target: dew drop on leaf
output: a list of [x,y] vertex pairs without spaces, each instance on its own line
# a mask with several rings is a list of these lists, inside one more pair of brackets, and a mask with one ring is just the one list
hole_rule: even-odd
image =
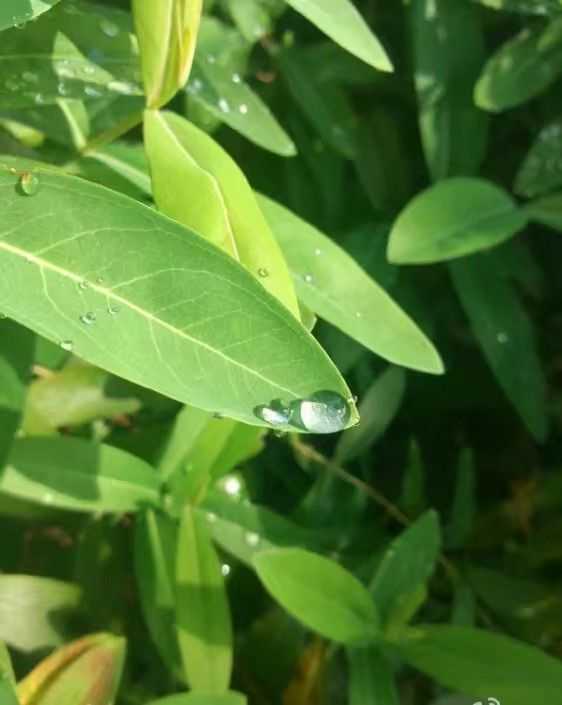
[[39,191],[40,185],[39,177],[34,174],[30,172],[24,172],[20,177],[19,184],[21,191],[24,195],[31,196],[35,195]]
[[80,321],[86,325],[91,325],[95,323],[96,319],[96,314],[93,312],[88,312],[80,316]]
[[245,540],[248,545],[252,547],[256,547],[259,544],[260,538],[258,534],[254,532],[248,532],[245,536]]
[[233,83],[237,84],[241,83],[241,79],[242,81],[240,74],[236,73],[235,72],[232,76],[232,79]]
[[78,288],[81,290],[86,290],[89,286],[88,282],[85,280],[83,280],[78,283]]
[[239,107],[239,112],[244,115],[246,115],[248,112],[248,106],[245,104],[241,104]]
[[269,272],[266,268],[262,267],[258,269],[258,274],[260,277],[265,278],[269,276]]
[[108,19],[105,18],[100,21],[100,27],[103,33],[108,37],[113,38],[119,35],[119,29],[117,25]]
[[304,275],[304,281],[309,284],[310,284],[313,282],[313,278],[311,274],[308,274]]
[[221,572],[223,577],[228,577],[231,572],[231,566],[225,563],[221,565]]
[[261,420],[274,427],[287,425],[289,422],[289,409],[284,406],[280,401],[274,401],[267,405],[259,405],[254,411],[255,415]]
[[218,103],[219,108],[222,112],[226,113],[230,112],[230,106],[228,102],[225,98],[221,98]]
[[290,424],[309,432],[322,434],[339,432],[347,426],[351,413],[349,403],[340,395],[335,392],[322,391],[316,393],[309,398],[292,402],[290,406]]
[[72,352],[74,347],[73,341],[69,340],[65,340],[61,341],[60,346],[63,350],[70,352]]

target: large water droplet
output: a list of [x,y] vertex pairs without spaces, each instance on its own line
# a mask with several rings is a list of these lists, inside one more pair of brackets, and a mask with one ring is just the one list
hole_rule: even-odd
[[292,425],[312,433],[326,434],[341,431],[347,426],[351,413],[349,404],[343,397],[335,392],[327,391],[322,391],[314,394],[308,399],[294,401],[290,405],[290,421]]
[[19,181],[19,185],[21,190],[24,194],[28,196],[32,196],[36,194],[39,190],[40,186],[40,182],[38,176],[30,172],[24,172],[20,177]]
[[72,340],[64,340],[60,342],[60,347],[64,350],[70,352],[72,352],[74,348],[74,344]]
[[268,405],[261,405],[255,408],[254,412],[257,417],[268,424],[275,427],[288,425],[290,413],[289,409],[278,400],[275,400]]
[[80,316],[80,321],[86,325],[91,325],[95,323],[96,319],[96,315],[95,313],[90,311]]
[[117,37],[120,31],[118,26],[110,20],[103,18],[100,22],[100,28],[105,35],[111,38]]

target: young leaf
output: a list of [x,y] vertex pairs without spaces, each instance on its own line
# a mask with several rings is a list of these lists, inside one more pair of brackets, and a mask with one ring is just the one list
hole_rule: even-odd
[[152,637],[168,669],[177,676],[181,675],[180,656],[176,631],[176,609],[174,557],[176,553],[178,528],[176,522],[165,515],[151,510],[138,513],[135,524],[135,541],[134,545],[135,573],[143,615]]
[[471,449],[464,449],[461,453],[457,468],[457,475],[449,523],[445,530],[447,549],[458,549],[463,547],[469,536],[476,518],[475,475],[473,455]]
[[76,617],[77,609],[81,599],[81,592],[77,585],[47,578],[25,575],[5,575],[0,575],[0,638],[12,647],[26,652],[56,646],[62,642],[65,631],[71,618]]
[[0,469],[4,465],[20,422],[26,393],[26,384],[34,358],[35,350],[35,336],[28,330],[8,320],[0,320]]
[[258,201],[279,242],[290,267],[299,297],[309,308],[377,354],[394,363],[427,372],[439,374],[444,371],[441,359],[431,343],[413,322],[390,297],[351,257],[329,238],[282,206],[260,194]]
[[[33,166],[34,193],[30,196],[22,192],[12,166],[0,169],[1,200],[3,219],[0,228],[0,259],[10,276],[0,283],[0,308],[8,315],[60,345],[72,344],[75,353],[89,362],[176,399],[257,425],[264,424],[255,409],[276,399],[299,406],[323,389],[346,401],[352,397],[340,375],[321,348],[290,313],[264,290],[264,286],[235,262],[198,235],[135,201],[79,179]],[[349,401],[343,425],[356,422],[356,412]]]
[[58,437],[42,438],[18,438],[12,448],[7,464],[0,477],[0,492],[42,504],[77,511],[127,512],[134,511],[144,505],[158,505],[160,501],[160,481],[155,471],[139,458],[111,446],[99,445],[83,439]]
[[11,661],[10,655],[7,648],[4,643],[0,640],[0,682],[4,681],[12,685],[16,685],[16,681]]
[[542,224],[546,226],[562,232],[562,193],[555,193],[555,194],[538,199],[529,203],[525,207],[525,211],[527,215],[531,220]]
[[487,62],[475,87],[474,96],[477,105],[486,110],[497,112],[519,105],[543,92],[562,73],[562,18],[558,18],[549,23],[546,27],[540,23],[533,27],[524,29],[513,39],[505,43]]
[[212,544],[205,520],[190,507],[186,507],[181,518],[176,557],[176,614],[178,639],[185,676],[192,689],[204,692],[222,694],[228,690],[232,668],[232,628],[228,600],[220,563]]
[[392,667],[385,655],[375,646],[361,648],[347,648],[350,681],[349,688],[349,705],[400,705],[400,700]]
[[371,589],[375,602],[384,622],[400,607],[400,603],[411,597],[412,593],[427,582],[434,570],[441,546],[441,540],[438,515],[432,510],[427,512],[391,542],[372,580]]
[[[213,139],[180,116],[170,112],[146,111],[145,116],[145,140],[148,158],[150,163],[154,197],[159,209],[206,238],[238,260],[275,296],[298,318],[298,307],[288,269],[280,250],[256,202],[255,197],[241,170],[227,154]],[[198,193],[201,201],[196,205],[186,194]],[[170,179],[182,188],[169,189]]]
[[18,695],[22,705],[103,705],[115,699],[124,664],[126,644],[125,639],[109,634],[100,633],[72,642],[55,652],[38,664],[35,668],[18,686]]
[[451,264],[450,269],[454,285],[463,307],[471,323],[472,329],[493,372],[507,397],[511,402],[530,431],[539,441],[545,438],[548,426],[545,382],[537,350],[535,336],[531,323],[510,282],[502,273],[497,263],[499,254],[489,253],[474,256]]
[[21,28],[26,23],[37,18],[42,14],[52,8],[60,0],[27,0],[25,4],[18,0],[4,0],[0,9],[0,31],[13,27]]
[[[473,87],[481,69],[485,54],[483,36],[478,8],[463,0],[415,0],[411,5],[416,87],[418,96],[420,129],[427,165],[434,180],[460,175],[470,175],[477,172],[485,153],[487,134],[487,116],[476,108],[473,101]],[[457,139],[461,133],[464,139]]]
[[403,370],[394,367],[390,367],[376,379],[367,391],[359,407],[359,412],[361,416],[361,424],[354,428],[344,432],[338,442],[335,452],[335,458],[337,463],[347,463],[365,451],[383,435],[397,413],[403,398],[405,390],[405,374]]
[[350,0],[287,0],[288,4],[314,24],[329,37],[348,51],[380,71],[392,71],[393,69],[384,49],[379,41],[372,33],[368,26]]
[[536,648],[501,635],[476,629],[450,626],[438,626],[422,625],[406,633],[400,642],[395,644],[401,656],[411,665],[436,679],[442,685],[475,698],[487,698],[491,694],[500,701],[514,705],[528,705],[535,702],[555,702],[562,688],[562,663]]
[[388,257],[390,261],[399,264],[414,264],[431,263],[451,259],[494,246],[510,238],[526,225],[527,220],[523,211],[518,208],[510,196],[500,188],[488,181],[458,177],[440,182],[416,196],[399,215],[391,231],[388,247]]
[[562,119],[558,119],[545,126],[539,133],[534,141],[517,173],[514,186],[514,190],[519,194],[528,198],[539,196],[562,186]]
[[168,102],[187,81],[195,52],[198,31],[202,8],[202,0],[160,0],[154,3],[143,0],[133,0],[132,6],[141,55],[141,60],[147,105],[151,108],[158,108]]
[[379,633],[379,623],[377,611],[367,590],[354,576],[335,562],[305,550],[288,548],[263,551],[254,555],[253,562],[260,579],[271,594],[286,610],[310,628],[329,639],[349,645],[372,642]]

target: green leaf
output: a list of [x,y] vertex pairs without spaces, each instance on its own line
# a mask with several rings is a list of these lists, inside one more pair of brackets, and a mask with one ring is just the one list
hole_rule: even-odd
[[555,702],[562,688],[562,664],[556,659],[533,647],[504,636],[476,629],[450,626],[435,626],[423,625],[412,630],[396,645],[402,657],[411,665],[436,679],[442,685],[475,698],[486,698],[492,694],[497,699],[510,705],[528,705],[535,702]]
[[7,648],[4,643],[0,640],[0,682],[7,682],[12,685],[16,684],[15,677],[11,661],[10,655]]
[[225,4],[232,19],[246,40],[252,43],[256,42],[263,36],[272,32],[272,24],[271,17],[263,3],[258,0],[226,0]]
[[364,648],[347,648],[347,657],[349,664],[349,705],[396,705],[400,705],[400,700],[392,667],[388,660],[378,647],[373,646]]
[[110,376],[105,371],[83,364],[73,364],[66,367],[61,371],[35,381],[29,387],[22,427],[25,433],[32,435],[49,435],[60,427],[78,426],[92,421],[98,418],[110,418],[125,414],[131,414],[139,410],[140,402],[135,399],[110,398],[104,390]]
[[11,448],[14,436],[19,426],[27,390],[26,387],[34,357],[35,347],[35,336],[29,331],[13,322],[6,320],[0,320],[0,468],[2,468]]
[[179,531],[176,562],[176,612],[178,640],[186,678],[193,689],[204,692],[221,694],[228,690],[232,668],[232,628],[228,600],[220,563],[215,551],[204,519],[191,508],[187,507],[183,513]]
[[381,43],[372,33],[368,26],[350,0],[287,0],[288,4],[314,24],[329,37],[348,51],[380,71],[393,71],[392,66]]
[[0,638],[12,647],[26,652],[59,645],[63,640],[70,618],[75,618],[81,595],[79,588],[73,584],[47,578],[24,575],[0,575]]
[[509,280],[504,276],[498,263],[501,259],[501,252],[478,255],[450,265],[454,286],[472,326],[472,330],[499,384],[532,434],[540,441],[546,437],[548,423],[547,416],[545,382],[537,349],[535,335],[529,318]]
[[392,613],[398,611],[403,602],[410,599],[413,593],[426,583],[434,571],[441,547],[441,540],[438,515],[431,509],[394,539],[385,553],[371,583],[371,590],[375,603],[385,623]]
[[77,511],[127,512],[136,511],[141,505],[159,505],[159,478],[153,469],[140,459],[116,448],[76,438],[49,437],[45,438],[20,438],[14,443],[8,462],[0,476],[0,492],[46,505]]
[[562,12],[562,6],[559,0],[474,0],[481,4],[496,10],[515,12],[522,14],[537,15],[543,16],[549,14],[554,15]]
[[[49,339],[63,345],[72,344],[74,352],[82,358],[117,375],[183,401],[258,425],[263,424],[254,409],[277,399],[300,406],[322,389],[349,401],[351,396],[342,378],[320,347],[287,310],[265,291],[259,281],[201,237],[147,207],[118,194],[76,178],[33,167],[39,188],[33,196],[23,195],[12,167],[0,168],[1,202],[3,218],[0,235],[0,258],[8,275],[0,286],[0,310]],[[355,423],[357,415],[350,401],[347,423]],[[41,224],[29,231],[27,224]]]
[[82,161],[81,166],[86,161],[93,160],[109,168],[137,187],[142,193],[148,196],[152,196],[151,183],[148,173],[148,166],[144,150],[141,145],[132,145],[125,142],[115,142],[102,148],[89,151]]
[[188,693],[182,693],[151,701],[146,705],[246,705],[247,701],[244,695],[230,690],[228,693],[216,694],[204,694],[196,692]]
[[253,563],[260,579],[271,594],[287,611],[308,627],[329,639],[350,645],[372,641],[378,636],[379,624],[377,611],[367,590],[354,576],[335,562],[305,550],[289,548],[264,551],[254,555]]
[[558,119],[543,127],[534,141],[517,173],[514,186],[514,190],[520,195],[530,198],[542,195],[562,186],[562,119]]
[[458,462],[456,481],[449,522],[445,531],[447,549],[458,549],[463,547],[469,537],[475,521],[477,510],[474,461],[471,449],[463,449]]
[[4,0],[0,9],[0,31],[13,27],[20,28],[26,23],[37,18],[42,14],[52,8],[60,0],[23,0]]
[[336,463],[347,463],[363,453],[383,435],[399,410],[405,391],[405,374],[403,370],[391,366],[375,380],[367,391],[359,406],[359,411],[361,418],[361,424],[344,432],[338,442],[335,452]]
[[443,181],[425,190],[408,203],[395,222],[391,232],[388,247],[388,257],[390,261],[399,264],[416,264],[429,263],[452,259],[494,246],[510,238],[527,224],[527,218],[507,193],[492,183],[484,180],[459,177]]
[[258,201],[280,244],[291,270],[299,298],[313,311],[364,345],[370,350],[396,364],[432,373],[443,373],[443,365],[437,352],[431,343],[413,322],[377,283],[367,275],[363,269],[332,240],[282,206],[263,196],[259,196]]
[[259,146],[281,156],[289,157],[296,154],[296,148],[291,138],[279,123],[268,106],[262,99],[245,81],[237,71],[233,72],[215,61],[211,62],[206,58],[196,57],[192,74],[192,79],[185,89],[189,97],[195,104],[204,107],[211,115]]
[[562,71],[562,17],[549,23],[546,27],[541,22],[533,27],[524,29],[514,38],[506,43],[488,60],[476,85],[474,95],[476,104],[487,111],[498,112],[519,105],[540,94],[557,79]]
[[158,108],[168,102],[187,81],[194,57],[202,8],[202,0],[160,0],[156,3],[134,0],[132,4],[136,31],[139,43],[147,106],[151,108]]
[[62,98],[94,99],[106,95],[142,95],[142,90],[138,83],[138,62],[129,14],[118,9],[90,3],[83,0],[65,0],[34,22],[30,23],[22,30],[12,29],[3,33],[0,48],[0,65],[4,74],[11,79],[0,83],[0,103],[4,109],[52,105]]
[[12,683],[11,683],[6,680],[0,680],[0,705],[19,705],[18,699]]
[[420,447],[416,441],[412,440],[410,444],[408,458],[402,480],[400,500],[398,504],[408,516],[416,516],[427,506],[426,491],[426,472]]
[[174,558],[176,554],[178,529],[176,522],[164,515],[151,510],[138,513],[135,524],[135,541],[134,545],[135,573],[143,615],[152,637],[168,669],[177,676],[181,675],[180,656],[176,631],[176,615],[175,574]]
[[531,220],[542,224],[546,226],[562,232],[562,193],[555,193],[555,194],[538,199],[527,204],[524,209],[526,214]]
[[485,56],[483,34],[480,24],[480,11],[465,0],[414,0],[411,6],[415,68],[414,75],[418,97],[420,130],[427,164],[433,179],[437,180],[452,176],[476,174],[485,154],[487,137],[487,116],[475,107],[473,101],[473,86],[479,74]]
[[[144,120],[146,149],[151,168],[154,198],[160,210],[203,236],[238,260],[275,296],[298,318],[298,307],[289,273],[282,254],[257,204],[253,193],[241,170],[220,146],[210,137],[180,116],[170,112],[147,111]],[[190,193],[200,193],[201,205],[194,205],[192,200],[185,195]],[[169,189],[170,180],[178,184],[183,188]]]

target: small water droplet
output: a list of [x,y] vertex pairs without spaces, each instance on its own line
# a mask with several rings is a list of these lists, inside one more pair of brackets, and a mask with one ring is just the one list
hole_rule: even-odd
[[104,93],[99,89],[94,86],[90,85],[86,85],[84,88],[84,93],[89,97],[101,97]]
[[355,315],[357,318],[361,318],[362,317],[362,313],[358,311],[355,314]]
[[241,77],[239,73],[233,73],[232,78],[232,82],[236,84],[242,83],[241,82]]
[[119,28],[116,24],[109,20],[104,17],[100,22],[100,28],[104,34],[108,37],[113,38],[118,36],[120,32]]
[[266,423],[274,427],[287,425],[289,422],[289,409],[278,400],[275,400],[268,405],[259,405],[254,411],[257,417]]
[[215,523],[217,521],[217,517],[215,513],[211,512],[207,512],[206,516],[207,520],[211,523]]
[[63,96],[67,96],[71,92],[69,87],[68,86],[65,82],[61,80],[58,84],[58,93]]
[[119,306],[112,304],[108,304],[107,308],[107,312],[111,315],[114,316],[118,314],[120,310]]
[[34,97],[34,102],[37,104],[41,105],[45,103],[45,99],[43,95],[41,93],[37,93]]
[[24,71],[22,74],[22,78],[25,82],[30,83],[36,83],[38,82],[38,78],[36,74],[30,71]]
[[239,107],[239,112],[244,115],[246,115],[248,112],[248,106],[245,104],[241,104]]
[[498,343],[502,344],[506,344],[509,339],[508,335],[505,332],[501,331],[497,333],[497,339]]
[[315,256],[320,256],[322,254],[322,250],[320,248],[316,248],[314,252]]
[[252,547],[256,547],[259,544],[260,538],[258,534],[254,532],[247,532],[245,536],[245,540],[248,545]]
[[223,577],[227,577],[230,575],[231,571],[231,566],[225,563],[221,565],[221,572]]
[[42,500],[43,504],[49,505],[50,504],[54,501],[54,497],[52,493],[48,492],[47,492],[43,495]]
[[20,177],[19,181],[19,185],[21,190],[24,194],[28,196],[33,196],[39,191],[40,185],[39,177],[31,172],[24,172]]
[[103,277],[100,276],[96,278],[96,284],[101,285],[105,284],[104,283],[104,281]]
[[88,289],[89,285],[88,281],[84,280],[83,280],[78,283],[78,287],[80,290],[84,290]]
[[311,274],[305,274],[304,277],[304,281],[309,284],[310,284],[313,282],[313,278]]
[[69,352],[73,352],[74,344],[72,340],[64,340],[60,342],[60,347],[64,350]]
[[218,102],[219,109],[223,112],[226,113],[230,112],[230,106],[228,102],[225,98],[221,98]]
[[232,497],[239,497],[242,489],[242,484],[239,478],[235,476],[227,476],[223,481],[223,486],[226,493]]
[[216,62],[216,59],[214,55],[210,54],[208,54],[206,58],[208,63],[213,64]]
[[258,275],[263,278],[267,278],[269,276],[269,272],[266,268],[262,267],[261,266],[258,270]]
[[88,75],[92,75],[95,73],[95,69],[92,65],[88,64],[86,64],[82,66],[82,70],[84,74]]
[[90,311],[80,316],[80,321],[86,325],[91,325],[95,323],[96,319],[96,315],[95,313]]
[[309,399],[296,400],[290,404],[290,424],[312,433],[333,433],[343,430],[347,425],[350,415],[350,405],[339,393],[328,391],[314,393]]

